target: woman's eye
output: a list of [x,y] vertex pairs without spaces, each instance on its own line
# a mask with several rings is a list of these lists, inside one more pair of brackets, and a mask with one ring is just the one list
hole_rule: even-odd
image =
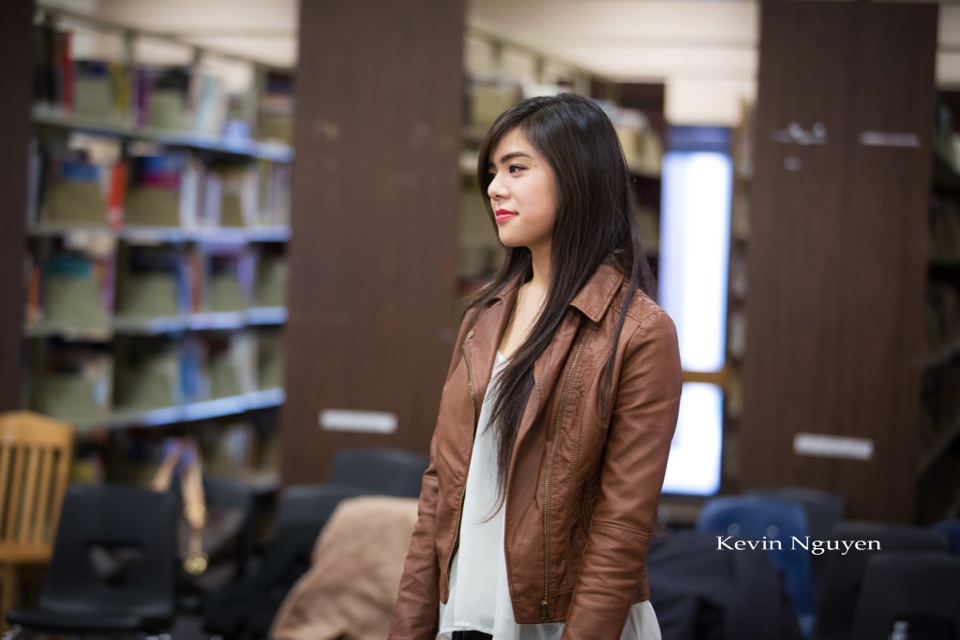
[[509,172],[511,173],[515,173],[525,168],[520,165],[515,165],[515,164],[509,166]]

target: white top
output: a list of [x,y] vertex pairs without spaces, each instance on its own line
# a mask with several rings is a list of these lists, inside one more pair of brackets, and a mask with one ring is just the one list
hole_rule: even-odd
[[[495,430],[488,428],[499,381],[498,377],[508,362],[498,351],[495,359],[490,385],[481,407],[468,474],[462,514],[459,548],[451,566],[449,599],[447,604],[440,603],[440,638],[450,640],[454,631],[475,630],[492,635],[495,640],[560,640],[565,623],[516,624],[507,581],[504,547],[504,511],[502,507],[492,513],[497,504],[497,442]],[[633,604],[620,640],[661,640],[660,630],[652,605],[648,601]]]

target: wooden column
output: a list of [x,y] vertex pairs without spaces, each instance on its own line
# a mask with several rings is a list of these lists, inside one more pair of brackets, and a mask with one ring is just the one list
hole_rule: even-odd
[[33,0],[10,0],[0,3],[0,85],[3,89],[3,98],[0,102],[0,244],[0,295],[4,310],[0,315],[0,411],[19,409],[22,369],[21,352],[23,316],[25,297],[23,273],[26,228],[28,147],[31,133],[30,115],[33,87]]
[[[803,485],[843,492],[851,517],[905,521],[913,519],[922,355],[921,321],[925,268],[925,240],[930,177],[937,11],[936,5],[811,2],[762,2],[760,64],[752,192],[741,471],[742,488],[776,485]],[[797,434],[836,436],[868,442],[873,448],[869,459],[799,454],[794,447]]]
[[[347,447],[386,446],[427,453],[455,333],[450,311],[453,305],[460,193],[458,164],[462,127],[464,3],[460,0],[374,0],[358,3],[329,0],[300,2],[299,58],[296,75],[295,163],[290,246],[289,320],[285,333],[287,399],[281,423],[283,483],[324,482],[335,451]],[[389,413],[398,417],[397,432],[385,435],[324,431],[318,427],[318,414],[326,409]]]

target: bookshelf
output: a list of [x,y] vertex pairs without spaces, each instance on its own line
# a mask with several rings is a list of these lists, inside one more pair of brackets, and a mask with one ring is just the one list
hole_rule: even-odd
[[726,385],[724,392],[724,410],[723,461],[721,467],[721,492],[732,493],[738,491],[740,427],[743,405],[743,370],[747,331],[746,320],[746,309],[749,286],[747,271],[750,229],[750,190],[752,169],[753,120],[754,106],[749,103],[742,103],[740,122],[733,132],[731,150],[733,172],[727,294]]
[[[287,247],[290,236],[292,77],[290,70],[272,69],[232,55],[223,57],[250,68],[251,86],[234,91],[203,63],[223,54],[170,41],[186,52],[187,63],[137,60],[138,40],[170,38],[40,6],[35,23],[35,86],[30,149],[24,287],[27,293],[22,328],[25,358],[21,405],[73,423],[81,438],[74,470],[80,478],[113,480],[124,475],[124,461],[108,453],[109,449],[149,447],[151,465],[162,448],[148,441],[195,432],[205,434],[205,456],[222,457],[217,447],[242,445],[251,450],[277,450],[277,409],[285,403],[283,333],[286,322]],[[235,465],[230,474],[258,479],[278,476],[276,453],[251,466]],[[95,55],[98,33],[114,34],[125,42],[119,55]]]
[[924,316],[925,359],[922,364],[923,376],[922,399],[923,413],[919,433],[920,441],[917,471],[918,501],[918,518],[922,523],[960,516],[960,474],[956,471],[960,458],[960,324],[960,218],[960,173],[953,119],[959,95],[955,92],[943,92],[938,97],[937,120],[934,127],[934,145],[928,231],[928,264]]

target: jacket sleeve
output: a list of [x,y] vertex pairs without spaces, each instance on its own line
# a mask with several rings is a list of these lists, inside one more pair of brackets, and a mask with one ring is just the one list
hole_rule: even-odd
[[424,475],[418,507],[418,517],[410,543],[399,587],[398,598],[392,616],[389,638],[399,640],[422,640],[434,638],[437,633],[439,614],[439,563],[435,547],[435,515],[439,489],[434,458],[434,445],[431,444],[431,461]]
[[678,417],[682,380],[677,336],[674,324],[666,313],[656,310],[640,323],[629,340],[623,357],[612,418],[607,435],[607,447],[600,478],[600,491],[563,635],[563,639],[620,639],[637,588],[646,575],[646,561],[670,448]]
[[[439,483],[436,464],[436,428],[430,445],[430,461],[423,478],[418,507],[418,517],[410,543],[399,587],[397,602],[393,612],[389,636],[390,640],[420,640],[433,639],[438,632],[439,618],[439,560],[437,556],[435,541],[435,518],[439,492]],[[469,309],[462,322],[446,377],[448,382],[461,357],[461,346],[468,326],[472,326],[475,313]]]

